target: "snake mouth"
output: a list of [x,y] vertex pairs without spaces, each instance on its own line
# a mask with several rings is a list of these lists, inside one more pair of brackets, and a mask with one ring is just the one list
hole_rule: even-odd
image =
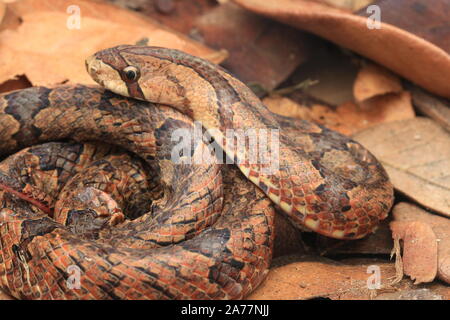
[[119,71],[114,68],[101,60],[96,54],[95,54],[88,57],[85,61],[86,69],[89,74],[93,80],[105,88],[115,93],[125,96],[129,96],[128,88],[125,82],[121,78]]
[[98,59],[95,55],[90,55],[85,61],[86,70],[93,80],[103,86],[104,84],[104,75],[102,75],[102,61]]

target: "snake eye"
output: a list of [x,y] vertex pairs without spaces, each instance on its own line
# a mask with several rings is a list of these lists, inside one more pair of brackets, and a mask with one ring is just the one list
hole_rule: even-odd
[[136,81],[139,77],[140,76],[139,69],[133,66],[128,66],[123,69],[123,72],[128,81]]

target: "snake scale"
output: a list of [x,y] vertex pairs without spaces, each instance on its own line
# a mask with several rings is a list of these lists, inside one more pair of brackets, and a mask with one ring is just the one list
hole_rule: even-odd
[[[373,231],[393,205],[393,190],[386,173],[377,160],[357,142],[319,125],[272,114],[248,88],[224,69],[204,60],[173,49],[139,46],[119,46],[98,52],[85,60],[88,72],[102,87],[74,85],[64,85],[51,88],[34,87],[0,95],[0,156],[5,158],[0,166],[0,283],[3,290],[19,299],[233,299],[244,298],[261,283],[267,274],[273,250],[275,208],[281,209],[294,224],[337,239],[359,239]],[[279,156],[275,172],[266,171],[264,163],[248,161],[251,149],[234,147],[224,136],[227,131],[249,129],[278,131],[276,143]],[[202,163],[173,162],[173,151],[179,141],[172,137],[177,129],[193,130],[194,121],[198,121],[209,138],[196,140],[179,154],[181,160],[201,155]],[[215,160],[216,152],[204,152],[213,140],[235,165],[222,165]],[[80,272],[78,287],[70,286],[73,266]]]

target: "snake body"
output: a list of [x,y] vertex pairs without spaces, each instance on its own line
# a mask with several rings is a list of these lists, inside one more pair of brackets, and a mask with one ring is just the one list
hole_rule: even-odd
[[[320,126],[271,114],[247,87],[223,69],[206,61],[179,51],[154,47],[121,46],[98,52],[87,59],[86,66],[93,79],[112,92],[96,87],[79,86],[37,87],[0,95],[0,154],[7,155],[23,148],[29,148],[7,158],[0,166],[0,239],[1,243],[0,278],[1,288],[18,298],[47,299],[232,299],[243,298],[261,283],[267,273],[273,247],[275,206],[281,209],[293,223],[325,235],[342,239],[358,239],[373,231],[380,220],[386,217],[393,200],[393,190],[384,169],[368,151],[352,140]],[[227,130],[239,131],[247,128],[279,131],[276,142],[279,154],[276,171],[265,171],[266,163],[250,162],[249,148],[237,149],[224,139]],[[173,163],[172,154],[177,142],[172,139],[175,129],[192,129],[193,120],[200,122],[209,135],[236,165],[221,166],[215,162],[213,153],[205,152],[207,141],[197,140],[181,158],[202,154],[202,164]],[[70,266],[77,266],[81,272],[80,288],[74,289],[67,285]],[[116,145],[133,154],[128,154],[94,143],[85,143],[94,140]],[[38,145],[44,142],[65,139],[73,141]]]

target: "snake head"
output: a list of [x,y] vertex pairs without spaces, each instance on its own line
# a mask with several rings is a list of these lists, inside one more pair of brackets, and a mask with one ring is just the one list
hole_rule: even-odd
[[107,89],[118,94],[142,100],[169,105],[176,108],[185,110],[190,101],[189,94],[198,94],[197,89],[205,86],[198,84],[203,79],[198,76],[197,68],[214,70],[214,65],[200,58],[192,56],[180,51],[165,48],[146,46],[123,45],[99,51],[86,59],[86,67],[88,72],[95,81]]
[[[102,86],[110,90],[111,91],[124,96],[130,96],[137,95],[133,92],[137,89],[137,76],[130,80],[126,77],[131,76],[131,71],[125,72],[123,70],[131,67],[138,70],[138,67],[131,66],[124,61],[120,54],[119,46],[101,51],[87,58],[85,62],[87,71],[94,80]],[[138,95],[136,98],[140,98]]]

